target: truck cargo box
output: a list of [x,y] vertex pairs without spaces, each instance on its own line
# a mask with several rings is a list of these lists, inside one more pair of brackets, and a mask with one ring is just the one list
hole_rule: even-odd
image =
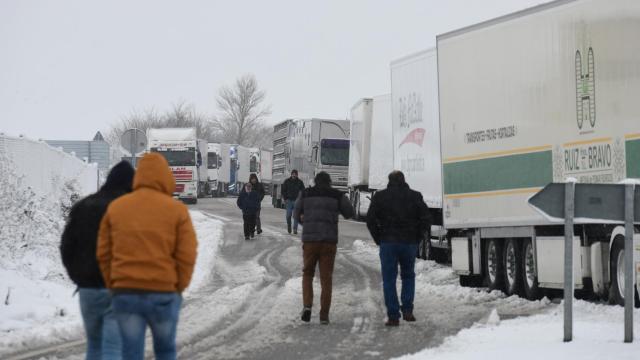
[[615,183],[627,178],[640,178],[640,107],[638,101],[640,86],[640,2],[632,0],[611,1],[586,0],[554,2],[437,37],[444,190],[444,221],[448,228],[543,225],[549,222],[527,205],[527,198],[552,181],[561,182],[570,177],[585,183]]
[[370,189],[380,190],[386,188],[388,181],[388,174],[394,169],[393,158],[393,137],[391,136],[393,129],[392,125],[391,106],[391,95],[387,94],[373,97],[372,108],[372,113],[369,158],[369,166],[368,185]]
[[368,185],[369,167],[369,159],[372,112],[373,100],[369,98],[362,98],[351,108],[350,115],[350,138],[349,159],[348,182],[349,187]]
[[404,172],[406,180],[410,187],[422,193],[425,201],[431,208],[442,208],[442,186],[439,125],[438,116],[438,94],[437,55],[435,49],[430,49],[395,61],[391,63],[391,75],[392,109],[394,149],[394,168]]

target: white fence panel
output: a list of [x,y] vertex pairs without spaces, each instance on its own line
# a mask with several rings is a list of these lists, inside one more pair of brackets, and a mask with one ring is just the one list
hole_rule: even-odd
[[21,137],[18,138],[0,134],[0,154],[6,154],[14,165],[16,174],[23,177],[24,185],[32,188],[34,192],[40,195],[57,194],[67,182],[77,181],[79,195],[84,196],[96,191],[98,186],[98,169],[96,164],[89,164],[71,155],[50,146],[43,141],[37,141]]

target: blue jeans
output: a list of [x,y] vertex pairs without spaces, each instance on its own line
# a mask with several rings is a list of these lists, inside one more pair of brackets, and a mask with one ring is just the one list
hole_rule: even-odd
[[[380,255],[383,284],[383,289],[388,318],[396,320],[400,318],[400,310],[408,312],[412,312],[415,292],[415,273],[414,268],[416,256],[418,248],[418,244],[394,243],[382,242],[380,245]],[[396,284],[398,273],[398,264],[400,267],[400,271],[402,283],[401,296],[402,306],[400,306],[397,293]]]
[[79,288],[79,303],[87,340],[86,353],[86,359],[122,359],[122,345],[118,325],[112,310],[111,303],[111,296],[108,290],[103,288]]
[[[295,200],[286,200],[286,217],[287,225],[291,225],[291,220],[292,216],[295,206]],[[296,232],[297,231],[298,225],[298,221],[295,217],[293,220],[293,228]]]
[[178,319],[182,298],[178,293],[168,293],[150,292],[148,293],[126,293],[114,294],[112,302],[115,315],[119,325],[123,343],[123,355],[126,360],[144,359],[145,336],[147,325],[150,327],[153,337],[154,354],[156,359],[176,359],[176,346],[175,342]]

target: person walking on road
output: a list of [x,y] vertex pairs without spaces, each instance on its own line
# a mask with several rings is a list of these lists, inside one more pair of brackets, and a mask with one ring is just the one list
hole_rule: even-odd
[[255,236],[256,224],[256,216],[260,208],[260,196],[258,192],[254,190],[251,181],[244,186],[237,200],[237,205],[242,211],[243,215],[244,235],[246,241]]
[[114,313],[119,325],[123,344],[123,357],[128,360],[144,358],[145,335],[147,326],[151,329],[156,359],[176,359],[176,334],[178,318],[182,300],[182,293],[189,285],[196,260],[197,242],[193,226],[186,206],[172,197],[175,186],[175,180],[165,158],[156,153],[148,153],[139,161],[133,184],[133,192],[117,199],[111,203],[101,222],[96,256],[106,285],[113,293],[112,304]]
[[338,239],[338,221],[340,213],[346,219],[353,217],[353,209],[349,201],[343,193],[331,187],[331,177],[325,172],[319,172],[314,180],[316,186],[303,190],[295,203],[294,218],[304,222],[302,233],[303,263],[302,293],[303,297],[303,309],[301,315],[301,321],[310,322],[313,299],[313,281],[316,265],[319,265],[321,289],[319,318],[321,324],[328,324],[332,293],[332,278]]
[[134,169],[128,162],[122,161],[112,168],[103,186],[95,193],[79,201],[72,207],[67,223],[63,232],[60,247],[62,261],[70,278],[78,287],[80,308],[86,335],[86,359],[121,359],[122,347],[118,325],[111,308],[111,296],[106,288],[95,256],[100,222],[110,203],[115,199],[131,191]]
[[[294,169],[291,173],[290,177],[286,179],[283,183],[282,188],[282,196],[286,203],[286,212],[287,230],[290,235],[292,232],[292,227],[291,220],[293,212],[295,206],[295,202],[298,197],[299,193],[305,189],[304,184],[298,177],[298,171]],[[298,223],[298,219],[294,217],[293,221],[293,234],[297,234]]]
[[[405,181],[404,174],[399,171],[392,171],[388,177],[389,181],[386,189],[376,192],[371,202],[367,216],[367,227],[376,244],[380,247],[379,253],[381,264],[384,297],[388,319],[385,326],[399,326],[400,313],[405,321],[416,321],[413,311],[413,305],[415,290],[415,273],[414,268],[419,242],[430,227],[430,215],[429,210],[420,193],[409,188]],[[402,282],[401,299],[402,305],[399,304],[396,286],[398,271],[400,265],[400,275]]]
[[[257,234],[261,234],[262,232],[260,216],[261,208],[261,203],[265,196],[265,190],[263,184],[259,180],[256,174],[252,173],[249,178],[249,182],[251,185],[253,190],[258,194],[259,200],[259,206],[255,215],[255,222],[256,230]],[[243,193],[245,190],[243,187]]]

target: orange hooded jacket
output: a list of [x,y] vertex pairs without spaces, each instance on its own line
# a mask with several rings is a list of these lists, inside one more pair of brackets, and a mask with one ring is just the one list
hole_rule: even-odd
[[133,192],[117,199],[110,204],[101,222],[96,253],[100,268],[107,288],[169,292],[181,292],[189,285],[196,259],[197,243],[195,232],[186,206],[171,197],[175,186],[175,180],[165,158],[156,153],[148,153],[140,160],[133,182]]

